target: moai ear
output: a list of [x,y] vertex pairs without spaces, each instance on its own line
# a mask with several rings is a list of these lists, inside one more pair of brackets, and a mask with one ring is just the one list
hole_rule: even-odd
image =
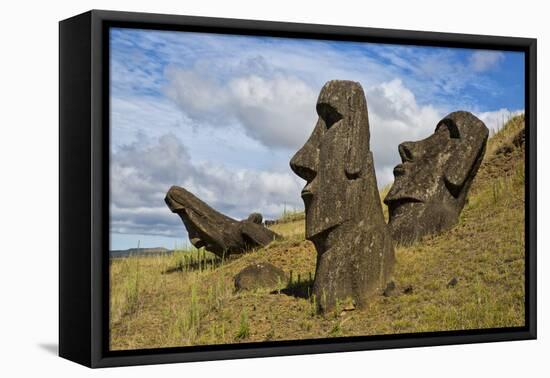
[[483,158],[488,137],[488,129],[481,121],[474,123],[465,124],[459,129],[452,120],[447,120],[450,124],[451,130],[455,130],[455,136],[451,133],[451,138],[456,140],[457,145],[453,151],[453,157],[450,158],[447,164],[444,179],[447,187],[453,196],[458,197],[467,179],[476,172]]
[[348,100],[349,112],[346,118],[347,138],[347,146],[345,163],[345,173],[347,178],[351,180],[360,177],[363,172],[366,163],[365,159],[369,150],[370,136],[367,106],[364,94],[357,96],[351,96]]

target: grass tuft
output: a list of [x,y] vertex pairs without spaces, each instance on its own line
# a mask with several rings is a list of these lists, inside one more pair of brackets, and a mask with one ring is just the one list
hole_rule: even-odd
[[250,328],[246,311],[242,311],[244,312],[241,312],[240,319],[239,328],[236,335],[236,339],[247,339],[250,335]]

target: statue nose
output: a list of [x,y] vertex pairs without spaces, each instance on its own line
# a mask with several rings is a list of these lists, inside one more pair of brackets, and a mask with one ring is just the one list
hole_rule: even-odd
[[293,172],[303,179],[309,183],[315,178],[316,174],[315,156],[313,152],[309,146],[305,145],[302,149],[297,152],[290,162],[290,166]]
[[416,159],[417,157],[417,153],[414,142],[402,142],[398,147],[399,154],[402,160],[402,162],[412,161]]

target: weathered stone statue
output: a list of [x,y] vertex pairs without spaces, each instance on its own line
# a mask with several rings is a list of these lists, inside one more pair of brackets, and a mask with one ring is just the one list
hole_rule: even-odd
[[247,220],[238,221],[222,214],[212,208],[188,191],[180,187],[172,186],[165,197],[165,201],[172,212],[180,216],[187,230],[191,243],[197,248],[204,248],[220,257],[226,257],[232,254],[241,253],[250,249],[267,245],[278,235],[265,227],[261,224],[262,215],[258,213],[251,214]]
[[263,218],[262,214],[258,213],[252,213],[248,216],[247,220],[257,224],[262,224],[263,220]]
[[366,99],[359,83],[348,81],[329,81],[321,90],[316,107],[319,119],[308,141],[290,161],[291,170],[308,182],[302,192],[306,216],[306,238],[314,243],[317,253],[317,261],[312,293],[323,311],[332,309],[337,301],[344,302],[351,300],[359,307],[365,304],[369,296],[385,286],[394,264],[394,251],[391,237],[385,224],[375,175],[372,153],[369,149],[370,134]]
[[389,226],[395,242],[405,245],[410,244],[424,235],[439,233],[457,223],[459,215],[465,204],[467,193],[482,161],[489,132],[484,123],[469,112],[459,111],[448,115],[437,124],[435,131],[431,136],[421,141],[400,143],[398,150],[403,162],[394,168],[395,180],[384,201],[389,207]]

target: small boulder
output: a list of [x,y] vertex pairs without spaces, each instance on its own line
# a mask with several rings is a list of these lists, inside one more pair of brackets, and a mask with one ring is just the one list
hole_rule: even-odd
[[455,277],[453,277],[447,284],[447,288],[453,287],[457,285],[458,281],[459,280]]
[[252,290],[262,288],[276,288],[279,283],[286,283],[286,276],[283,270],[267,262],[261,262],[249,265],[243,269],[235,276],[234,281],[235,287],[237,291],[246,290]]
[[356,308],[355,304],[351,301],[344,305],[343,310],[345,312],[354,311]]
[[394,281],[390,281],[387,285],[383,292],[383,296],[388,297],[394,294],[395,294],[396,288],[395,282]]
[[513,145],[519,148],[519,147],[523,147],[525,143],[525,128],[522,128],[514,137],[512,141]]
[[403,291],[404,294],[412,294],[413,292],[413,286],[411,285],[409,285],[405,287]]

